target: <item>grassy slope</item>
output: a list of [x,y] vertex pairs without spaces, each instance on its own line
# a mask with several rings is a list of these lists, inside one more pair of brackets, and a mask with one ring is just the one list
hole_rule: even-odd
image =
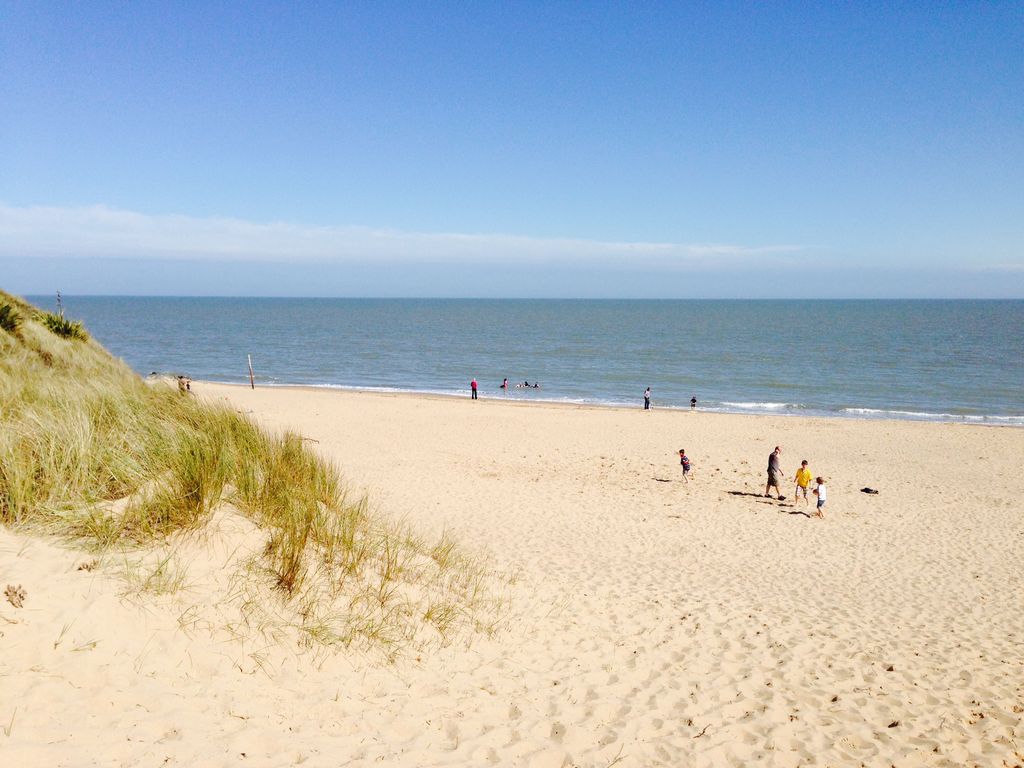
[[87,336],[62,338],[52,329],[62,327],[21,300],[0,291],[0,315],[20,317],[20,323],[0,325],[0,524],[58,534],[104,552],[114,547],[143,546],[183,531],[201,528],[216,509],[229,502],[266,533],[262,569],[283,601],[301,599],[304,615],[332,615],[341,626],[317,629],[318,637],[347,644],[358,636],[389,640],[396,648],[421,633],[424,624],[436,628],[443,640],[464,628],[492,626],[495,602],[488,597],[483,569],[457,554],[449,540],[427,545],[407,530],[387,525],[369,515],[366,499],[349,499],[336,469],[311,451],[297,434],[270,435],[234,411],[181,394],[175,387],[146,383]]

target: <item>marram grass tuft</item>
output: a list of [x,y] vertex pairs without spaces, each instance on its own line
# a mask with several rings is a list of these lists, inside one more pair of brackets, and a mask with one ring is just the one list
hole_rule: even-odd
[[484,566],[461,555],[447,537],[429,546],[404,528],[374,518],[365,497],[351,498],[336,468],[315,453],[297,434],[270,435],[241,413],[159,383],[147,383],[110,355],[78,324],[37,310],[21,300],[0,291],[0,308],[8,308],[0,338],[0,524],[63,536],[97,551],[153,545],[181,532],[202,529],[219,507],[230,503],[267,535],[259,568],[285,603],[299,597],[310,626],[309,637],[332,638],[346,646],[358,639],[386,644],[393,655],[432,625],[443,644],[452,636],[458,616],[469,629],[498,623],[479,614],[500,611],[504,600],[483,599]]

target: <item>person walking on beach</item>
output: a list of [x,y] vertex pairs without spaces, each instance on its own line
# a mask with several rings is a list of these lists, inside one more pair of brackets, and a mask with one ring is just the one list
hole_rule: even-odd
[[816,511],[815,515],[819,518],[823,519],[823,508],[825,505],[827,492],[824,478],[819,476],[816,479],[817,486],[813,492],[817,499]]
[[783,478],[779,462],[779,458],[781,454],[781,447],[776,446],[773,452],[770,454],[768,462],[768,477],[766,486],[764,496],[770,498],[770,488],[775,487],[780,502],[784,497],[781,493],[781,485]]
[[650,387],[647,388],[644,393],[644,409],[649,411],[650,407],[651,394]]
[[474,378],[471,382],[471,398],[474,400],[478,399],[478,381]]
[[679,449],[678,453],[680,460],[683,481],[688,483],[688,478],[691,468],[690,460],[685,453],[685,449]]
[[812,477],[810,470],[808,468],[808,461],[804,459],[801,463],[801,467],[797,470],[795,478],[796,483],[794,505],[802,496],[806,507],[808,504],[808,487]]

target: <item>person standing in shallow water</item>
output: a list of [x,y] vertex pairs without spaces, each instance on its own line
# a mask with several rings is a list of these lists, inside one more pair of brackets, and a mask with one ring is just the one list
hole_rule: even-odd
[[650,407],[651,394],[650,387],[647,387],[644,393],[644,409],[649,411]]
[[478,384],[475,378],[471,382],[471,398],[474,400],[478,399]]
[[691,398],[690,403],[691,410],[695,410],[695,409],[697,405],[697,399],[695,395],[694,394]]

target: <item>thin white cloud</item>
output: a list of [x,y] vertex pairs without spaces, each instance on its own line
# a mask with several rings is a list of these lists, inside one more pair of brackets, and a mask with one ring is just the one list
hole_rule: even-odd
[[692,266],[710,261],[719,266],[766,255],[795,252],[802,249],[791,245],[745,246],[741,245],[640,242],[617,242],[564,238],[540,238],[498,234],[423,233],[361,227],[311,227],[282,222],[263,223],[231,218],[204,218],[179,215],[151,215],[104,206],[72,207],[15,207],[0,203],[0,257],[44,257],[210,260],[321,263],[420,263],[501,263],[509,260],[537,264],[559,264]]
[[970,268],[970,271],[992,273],[1024,273],[1024,262],[1004,262],[987,265],[979,265]]

